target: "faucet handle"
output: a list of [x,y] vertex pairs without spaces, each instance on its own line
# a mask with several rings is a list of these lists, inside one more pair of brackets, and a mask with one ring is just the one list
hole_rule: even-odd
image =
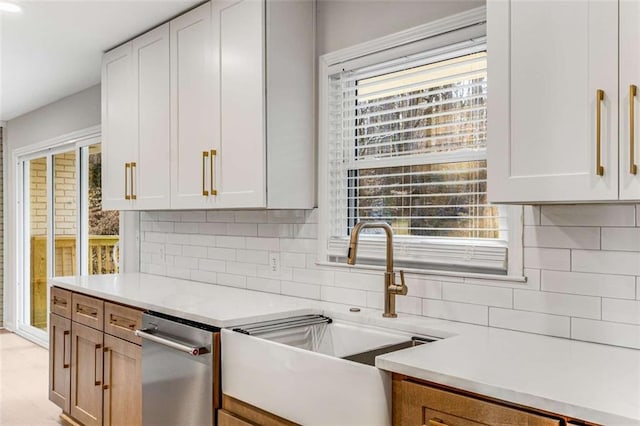
[[408,288],[405,283],[404,271],[400,270],[399,272],[400,276],[400,285],[394,285],[395,289],[395,294],[400,295],[407,295],[408,291]]

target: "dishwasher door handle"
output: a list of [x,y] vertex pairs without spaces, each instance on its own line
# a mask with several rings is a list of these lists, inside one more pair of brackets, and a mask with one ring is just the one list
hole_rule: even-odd
[[202,346],[191,346],[187,344],[163,337],[151,333],[146,329],[135,330],[135,335],[143,339],[166,346],[179,351],[189,354],[193,356],[198,356],[206,354],[210,352],[209,348]]

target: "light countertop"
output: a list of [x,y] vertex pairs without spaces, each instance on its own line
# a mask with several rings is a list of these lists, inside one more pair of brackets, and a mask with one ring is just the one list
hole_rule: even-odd
[[382,318],[379,310],[363,309],[358,313],[349,313],[348,306],[145,274],[129,274],[56,278],[49,281],[52,285],[121,303],[180,317],[224,328],[259,321],[313,313],[322,313],[334,318],[443,338],[436,342],[380,356],[375,360],[378,368],[511,402],[592,422],[610,425],[640,425],[640,351],[604,345],[458,323],[444,320],[400,314],[397,319]]

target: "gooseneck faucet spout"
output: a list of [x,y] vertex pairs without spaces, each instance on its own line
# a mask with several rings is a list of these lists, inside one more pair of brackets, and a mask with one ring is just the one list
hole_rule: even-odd
[[359,236],[363,228],[373,228],[384,229],[386,236],[386,271],[384,275],[384,290],[385,300],[383,317],[393,318],[398,317],[395,308],[395,295],[407,295],[407,289],[404,278],[404,271],[400,271],[400,276],[401,282],[399,286],[395,282],[395,274],[393,264],[393,232],[391,226],[385,222],[358,222],[353,228],[351,234],[347,262],[350,266],[356,264],[357,249]]

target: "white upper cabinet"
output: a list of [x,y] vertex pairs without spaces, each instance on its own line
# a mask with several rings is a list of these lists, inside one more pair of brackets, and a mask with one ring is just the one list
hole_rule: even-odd
[[129,43],[105,54],[103,66],[103,117],[105,162],[105,185],[109,208],[132,209],[311,208],[315,203],[314,91],[315,43],[315,4],[313,0],[285,1],[221,0],[206,3],[141,36]]
[[216,159],[214,153],[219,144],[219,137],[214,124],[214,106],[219,95],[213,91],[217,71],[214,67],[212,33],[211,3],[205,3],[170,22],[171,68],[171,207],[175,209],[214,208],[216,201],[214,183],[211,173]]
[[108,210],[115,209],[120,210],[133,208],[131,200],[131,172],[130,163],[134,161],[136,156],[135,143],[135,124],[133,120],[134,95],[132,67],[132,43],[127,43],[103,55],[102,68],[102,83],[101,87],[102,111],[102,207]]
[[494,0],[487,3],[488,37],[488,192],[490,201],[524,203],[618,200],[619,139],[618,135],[619,105],[618,80],[618,3],[614,1],[503,1]]
[[169,52],[168,25],[164,25],[105,54],[102,67],[102,96],[103,208],[123,210],[148,209],[165,209],[170,207],[169,174]]
[[620,66],[619,94],[620,102],[619,126],[620,132],[620,151],[619,155],[620,184],[619,199],[624,200],[640,200],[640,146],[638,142],[638,126],[640,122],[640,103],[638,99],[640,83],[640,2],[626,0],[620,2],[619,38]]
[[139,209],[168,209],[170,205],[170,175],[167,171],[170,163],[170,146],[169,142],[170,128],[170,117],[169,38],[169,25],[165,24],[138,38],[133,41],[133,65],[137,99],[134,108],[137,119],[137,162],[134,168],[134,185],[135,207]]

